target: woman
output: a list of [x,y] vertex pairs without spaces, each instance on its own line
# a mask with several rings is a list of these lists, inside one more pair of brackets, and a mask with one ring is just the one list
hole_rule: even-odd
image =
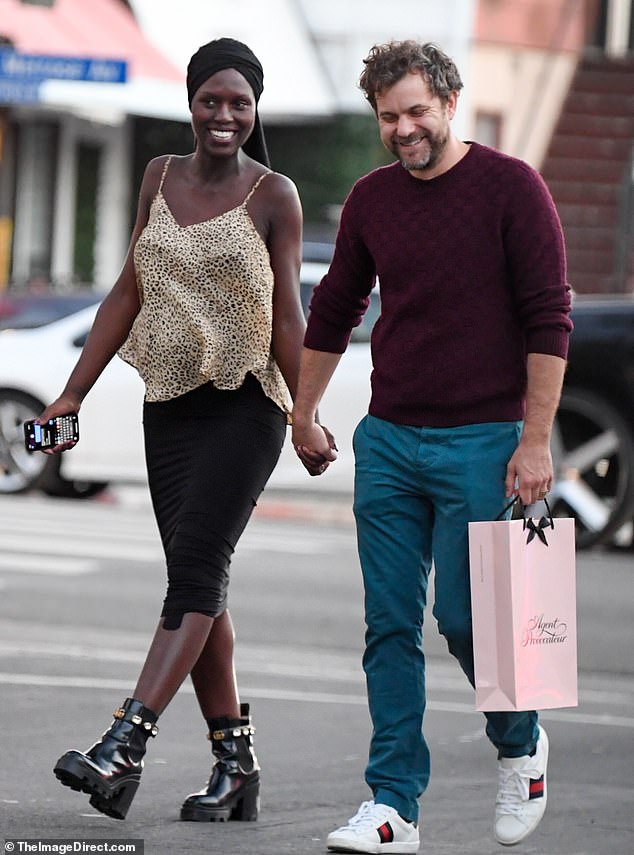
[[[187,86],[196,148],[191,155],[158,157],[146,167],[130,249],[120,276],[102,304],[80,358],[60,397],[41,414],[40,421],[80,409],[81,402],[116,351],[138,369],[146,384],[143,421],[150,492],[166,556],[169,581],[161,617],[134,692],[114,714],[113,724],[87,752],[68,751],[53,768],[62,784],[89,794],[92,806],[113,818],[124,819],[139,784],[147,738],[157,736],[156,722],[187,675],[191,676],[216,760],[207,788],[187,798],[181,810],[182,820],[257,819],[259,797],[259,766],[253,750],[253,729],[247,705],[239,702],[233,660],[234,631],[226,605],[230,557],[281,451],[297,376],[305,323],[300,304],[298,275],[301,258],[301,209],[295,186],[288,178],[271,171],[257,109],[263,81],[262,65],[246,45],[226,37],[202,46],[188,63]],[[324,468],[324,460],[303,461],[311,475]],[[55,447],[54,453],[73,446],[69,443]]]

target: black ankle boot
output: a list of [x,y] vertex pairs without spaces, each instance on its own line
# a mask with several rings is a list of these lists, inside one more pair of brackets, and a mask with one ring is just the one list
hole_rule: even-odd
[[256,731],[251,724],[248,704],[242,704],[240,709],[241,719],[220,718],[207,720],[210,730],[208,737],[212,743],[212,752],[216,760],[207,787],[197,793],[188,796],[181,809],[181,820],[192,821],[226,821],[231,820],[256,821],[259,809],[259,765],[253,750],[253,735]]
[[159,717],[137,700],[128,698],[122,707],[113,713],[115,721],[98,742],[84,753],[74,750],[68,751],[55,764],[54,773],[63,785],[90,795],[90,804],[99,811],[115,819],[124,820],[139,785],[147,739],[156,736],[158,729],[155,723]]

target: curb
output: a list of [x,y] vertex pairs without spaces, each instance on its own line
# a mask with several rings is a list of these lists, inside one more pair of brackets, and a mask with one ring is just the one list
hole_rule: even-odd
[[354,526],[354,517],[352,509],[352,496],[324,497],[318,500],[308,500],[290,495],[285,497],[267,496],[261,497],[254,511],[254,517],[261,519],[267,519],[281,521],[294,521],[300,523],[312,523],[350,527]]
[[[348,527],[354,527],[354,516],[352,510],[352,495],[347,493],[325,493],[316,498],[306,498],[302,491],[283,491],[267,490],[260,497],[254,511],[254,517],[260,519]],[[125,486],[118,485],[108,489],[91,500],[99,504],[108,505],[119,505],[134,509],[141,509],[151,511],[151,502],[146,485]]]

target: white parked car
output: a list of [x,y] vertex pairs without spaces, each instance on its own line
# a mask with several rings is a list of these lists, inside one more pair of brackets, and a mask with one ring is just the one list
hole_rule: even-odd
[[37,328],[7,329],[0,332],[0,491],[4,493],[18,492],[38,487],[54,495],[82,496],[94,494],[108,482],[124,479],[135,481],[144,479],[144,463],[141,424],[143,384],[136,372],[117,358],[113,359],[85,401],[80,413],[80,442],[72,451],[54,456],[27,452],[24,445],[23,422],[38,416],[44,407],[58,396],[78,357],[97,310],[96,304]]
[[[25,451],[23,422],[39,415],[46,404],[56,398],[77,359],[96,312],[96,303],[77,310],[67,297],[49,306],[46,300],[0,299],[0,493],[13,493],[37,488],[53,495],[80,497],[93,495],[110,483],[145,483],[145,471],[142,432],[143,384],[135,370],[115,356],[85,400],[80,413],[80,441],[74,449],[56,457]],[[549,498],[555,515],[576,517],[579,549],[601,542],[632,543],[634,497],[634,444],[632,430],[632,302],[625,301],[577,302],[572,312],[575,326],[564,390],[553,434],[552,447],[556,478]],[[371,364],[368,341],[370,329],[379,311],[378,292],[338,367],[320,406],[320,416],[336,437],[340,457],[322,477],[310,478],[296,458],[289,439],[269,484],[272,488],[351,493],[353,484],[352,435],[369,402]],[[306,307],[314,285],[327,269],[321,261],[302,265],[302,299]],[[94,295],[72,296],[73,301],[94,299]],[[59,319],[60,311],[74,312]]]
[[[96,304],[37,328],[0,329],[0,493],[13,493],[38,488],[52,495],[78,497],[93,495],[112,482],[144,482],[146,478],[142,434],[143,383],[134,369],[117,357],[111,361],[83,403],[80,413],[80,441],[72,450],[56,456],[27,452],[24,445],[23,422],[38,416],[46,405],[56,398],[78,357],[97,310]],[[269,484],[273,487],[351,491],[353,472],[351,441],[354,428],[367,409],[370,391],[370,356],[366,330],[365,341],[352,342],[339,365],[320,410],[321,419],[335,434],[341,457],[322,477],[310,478],[296,458],[290,443],[290,431],[281,459]],[[306,262],[301,270],[304,302],[326,268],[324,264]]]

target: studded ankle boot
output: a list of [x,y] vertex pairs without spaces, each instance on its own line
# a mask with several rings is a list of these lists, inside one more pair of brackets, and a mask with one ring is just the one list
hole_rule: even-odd
[[207,720],[210,731],[208,736],[212,744],[212,752],[216,761],[206,788],[187,797],[181,808],[181,820],[201,822],[235,820],[256,821],[259,809],[259,765],[253,749],[253,735],[255,731],[251,723],[248,704],[242,704],[240,709],[241,719],[220,718]]
[[113,818],[121,820],[125,818],[140,782],[147,738],[156,736],[158,729],[156,723],[158,716],[137,700],[128,698],[120,709],[115,710],[113,724],[95,744],[84,753],[74,750],[66,752],[56,763],[53,771],[62,784],[74,790],[90,794],[90,804],[99,811]]

